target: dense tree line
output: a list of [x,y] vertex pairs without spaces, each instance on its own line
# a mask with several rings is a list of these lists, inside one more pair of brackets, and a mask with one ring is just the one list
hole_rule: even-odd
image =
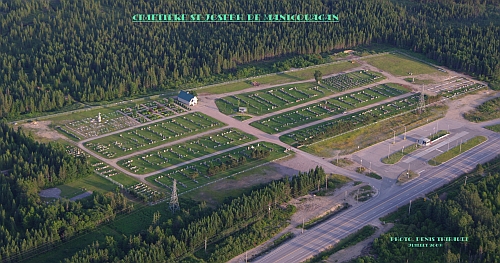
[[[421,53],[451,68],[470,72],[484,79],[500,80],[500,38],[500,26],[497,19],[500,12],[498,1],[453,0],[419,1],[394,3],[389,0],[338,1],[322,0],[306,1],[214,1],[147,1],[105,0],[61,1],[14,0],[0,2],[0,113],[0,117],[14,117],[18,115],[59,109],[76,101],[85,102],[103,101],[184,86],[210,83],[264,73],[254,67],[245,67],[238,70],[238,65],[282,56],[314,54],[372,43],[386,43]],[[131,23],[132,15],[139,13],[248,13],[250,9],[254,13],[331,13],[339,15],[340,24],[322,23]],[[321,61],[317,56],[308,56],[296,61],[278,62],[271,68],[275,71],[289,68],[293,63],[297,68]]]
[[[373,244],[373,252],[377,255],[377,259],[370,257],[363,257],[354,261],[358,263],[381,262],[438,262],[500,262],[500,176],[498,167],[500,159],[498,158],[484,168],[479,165],[475,176],[482,176],[485,170],[488,174],[475,183],[460,184],[459,191],[449,191],[445,201],[435,195],[431,198],[412,207],[412,214],[408,216],[408,208],[404,207],[398,217],[398,224],[388,233],[375,240]],[[420,242],[423,243],[445,243],[444,248],[408,248],[408,242],[391,242],[389,238],[396,236],[429,237],[449,236],[454,237],[468,237],[468,242]],[[474,175],[469,174],[469,180]]]
[[76,158],[67,154],[64,148],[58,144],[42,144],[35,141],[21,131],[16,131],[3,122],[0,122],[0,170],[4,170],[0,175],[0,262],[15,262],[42,250],[49,250],[53,244],[71,237],[75,234],[92,228],[106,220],[112,220],[118,212],[127,208],[126,199],[123,195],[119,194],[104,195],[96,194],[91,198],[76,202],[72,202],[68,200],[58,200],[50,204],[42,201],[38,194],[40,190],[87,176],[92,173],[91,165],[84,157]]
[[[281,208],[281,204],[288,201],[293,197],[298,197],[317,188],[318,183],[325,184],[325,172],[320,166],[307,172],[272,182],[260,189],[253,191],[249,194],[238,197],[224,204],[211,213],[200,217],[187,224],[179,224],[175,227],[159,227],[161,226],[151,227],[144,233],[119,240],[112,240],[106,244],[95,244],[65,260],[67,262],[111,262],[115,261],[126,262],[178,262],[183,257],[203,248],[205,239],[210,243],[216,243],[215,249],[210,251],[206,257],[209,262],[223,262],[254,246],[270,236],[264,231],[273,231],[293,213],[293,208]],[[232,239],[226,239],[231,235]],[[268,212],[271,206],[271,213]]]

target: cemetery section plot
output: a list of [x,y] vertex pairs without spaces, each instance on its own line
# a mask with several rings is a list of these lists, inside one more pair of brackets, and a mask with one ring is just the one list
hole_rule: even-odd
[[256,140],[256,137],[233,128],[229,128],[218,132],[207,135],[179,144],[172,145],[164,148],[148,152],[144,154],[134,156],[130,158],[119,161],[118,164],[122,167],[136,174],[143,174],[151,172],[200,157],[246,143]]
[[124,107],[118,110],[121,113],[134,119],[139,123],[143,123],[163,118],[177,114],[182,113],[188,111],[173,100],[164,99],[162,100],[157,100],[141,103],[136,104],[132,107]]
[[267,133],[273,134],[277,133],[335,115],[357,108],[369,105],[386,99],[392,97],[398,96],[409,92],[409,90],[397,84],[391,83],[387,84],[383,84],[370,88],[337,97],[331,98],[316,104],[310,105],[257,121],[251,123],[251,125]]
[[237,113],[240,107],[246,107],[249,114],[256,115],[261,115],[280,110],[330,95],[334,93],[363,86],[384,79],[381,75],[377,73],[368,71],[350,72],[352,73],[341,74],[321,81],[319,85],[313,82],[300,84],[288,85],[246,93],[224,97],[216,100],[216,104],[220,112],[228,115]]
[[126,155],[134,152],[140,150],[148,149],[159,145],[203,132],[226,126],[226,124],[221,122],[202,113],[195,112],[184,115],[168,119],[157,123],[111,135],[90,141],[84,144],[86,147],[106,158],[114,158]]
[[[62,123],[55,126],[56,130],[66,135],[69,135],[70,139],[80,140],[97,136],[140,124],[137,121],[116,111],[105,112],[107,111],[103,108],[101,112],[92,111],[95,116],[88,116],[90,113],[82,114],[77,113],[72,115],[79,115],[84,117],[80,119],[72,121],[54,121],[57,123]],[[99,122],[99,113],[102,119]],[[76,116],[70,116],[73,118]],[[56,118],[60,119],[61,117]]]
[[158,175],[150,176],[145,179],[167,189],[170,191],[173,184],[173,179],[177,179],[177,188],[179,194],[189,191],[195,190],[207,184],[212,183],[239,172],[247,170],[271,161],[288,155],[285,148],[268,142],[260,142],[235,149],[225,153],[203,159],[165,172]]
[[303,145],[311,144],[320,140],[335,136],[355,129],[393,116],[405,112],[416,109],[418,105],[419,95],[415,95],[410,97],[398,100],[358,112],[339,118],[308,127],[280,136],[280,140],[295,147]]
[[327,89],[333,92],[340,92],[359,87],[372,83],[383,80],[385,78],[381,74],[374,72],[366,70],[357,71],[345,74],[338,75],[328,78],[322,80],[321,83],[322,83],[328,86]]
[[159,100],[149,100],[139,103],[132,103],[118,104],[114,106],[102,108],[94,110],[74,112],[70,114],[63,114],[49,119],[55,126],[56,130],[62,133],[72,139],[78,141],[83,139],[90,138],[137,125],[147,122],[171,116],[180,113],[188,111],[172,101],[170,103],[168,99],[161,99]]

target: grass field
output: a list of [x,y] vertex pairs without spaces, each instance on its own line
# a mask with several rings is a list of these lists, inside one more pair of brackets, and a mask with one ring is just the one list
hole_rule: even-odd
[[252,116],[245,115],[239,114],[240,115],[236,115],[232,117],[240,121],[244,121],[252,118]]
[[480,122],[500,118],[500,97],[499,97],[487,101],[480,105],[475,109],[469,112],[464,114],[464,118],[470,121],[475,122]]
[[482,136],[477,136],[469,140],[439,155],[428,161],[428,165],[436,166],[446,162],[447,161],[461,154],[462,153],[467,151],[486,141],[487,139],[486,137]]
[[354,162],[348,159],[344,158],[341,158],[331,161],[331,163],[339,167],[344,167],[349,166],[353,164],[354,164]]
[[449,134],[449,132],[445,130],[441,130],[427,137],[429,140],[433,141],[447,134]]
[[414,75],[427,74],[437,73],[441,75],[445,75],[447,73],[440,72],[435,68],[426,64],[417,61],[405,56],[398,54],[388,54],[382,56],[372,57],[364,59],[368,63],[382,70],[390,73],[396,76],[409,76],[411,72],[413,76]]
[[[161,187],[169,189],[173,183],[173,179],[176,179],[178,183],[178,193],[181,194],[198,188],[208,184],[216,182],[217,180],[268,162],[288,155],[283,147],[270,143],[264,142],[260,142],[247,146],[238,148],[225,153],[203,159],[157,175],[147,177],[146,180]],[[269,156],[262,159],[254,159],[251,153],[255,150],[269,150]],[[209,171],[209,167],[219,167],[219,171],[216,171],[214,175],[210,175]],[[242,162],[239,161],[241,157],[245,157],[246,160]],[[221,171],[223,164],[225,168]]]
[[90,191],[104,193],[116,190],[117,186],[105,179],[95,174],[93,174],[83,178],[81,178],[75,181],[61,185],[57,187],[61,190],[61,196],[66,198],[70,198],[82,193],[86,191]]
[[118,173],[118,174],[112,176],[111,179],[115,180],[117,182],[122,184],[126,188],[136,184],[140,182],[138,180],[134,178],[129,176],[122,173]]
[[404,80],[409,82],[410,83],[419,85],[423,85],[432,84],[436,82],[430,79],[425,79],[409,78],[405,78]]
[[204,114],[195,112],[169,119],[153,124],[107,136],[87,142],[85,146],[91,150],[106,158],[114,158],[126,155],[138,150],[148,149],[165,143],[175,141],[182,138],[225,126],[225,124]]
[[322,80],[320,85],[314,82],[287,85],[246,93],[224,97],[216,100],[216,104],[220,112],[229,115],[237,113],[239,107],[247,107],[247,113],[254,115],[262,115],[291,107],[324,97],[334,93],[351,89],[382,80],[383,78],[380,74],[367,71],[358,71],[345,74],[342,74]]
[[500,124],[495,124],[497,125],[493,125],[485,127],[485,128],[495,132],[499,132],[500,134]]
[[443,117],[446,113],[447,107],[440,107],[431,107],[421,115],[416,114],[412,112],[402,115],[371,125],[337,136],[325,140],[302,148],[301,149],[315,155],[323,157],[332,157],[336,156],[338,151],[341,151],[341,154],[349,154],[393,137],[393,133],[391,128],[395,130],[397,134],[404,134],[404,127],[405,125],[408,131]]
[[394,164],[398,162],[406,155],[418,149],[418,145],[416,144],[414,144],[404,148],[400,151],[399,150],[395,152],[384,158],[382,158],[381,162],[385,164]]
[[165,148],[159,149],[135,156],[131,158],[122,160],[118,162],[120,166],[137,174],[143,174],[151,172],[177,164],[201,157],[209,154],[253,141],[257,139],[255,136],[245,133],[235,128],[229,128],[178,144],[172,145]]
[[398,177],[397,182],[398,184],[402,184],[411,180],[415,178],[419,177],[419,174],[411,170],[404,170]]
[[326,76],[332,74],[337,73],[351,69],[360,65],[357,63],[352,63],[345,61],[347,62],[341,62],[329,65],[321,66],[315,68],[302,70],[297,70],[293,72],[288,72],[283,74],[279,74],[272,76],[268,76],[259,78],[255,78],[251,80],[244,81],[221,85],[211,87],[197,90],[201,93],[221,94],[245,89],[248,88],[253,87],[252,82],[253,80],[261,84],[267,84],[272,85],[281,84],[289,82],[305,80],[310,80],[314,79],[314,72],[317,70],[321,71],[323,76]]
[[308,145],[320,141],[329,137],[336,136],[349,131],[369,125],[399,114],[410,111],[417,108],[418,96],[413,96],[401,99],[367,109],[354,113],[332,120],[324,122],[295,131],[284,135],[280,136],[280,140],[288,144],[296,147],[302,145]]
[[383,84],[360,91],[347,94],[326,100],[317,104],[305,106],[301,108],[283,113],[251,123],[251,125],[267,133],[272,134],[278,133],[283,131],[329,117],[354,109],[362,107],[396,96],[409,92],[409,90],[397,84],[391,83],[387,84]]

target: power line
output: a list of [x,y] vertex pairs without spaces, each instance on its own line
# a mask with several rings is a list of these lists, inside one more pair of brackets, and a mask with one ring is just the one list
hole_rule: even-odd
[[176,179],[174,179],[173,182],[172,192],[170,201],[170,205],[169,206],[172,213],[176,213],[174,212],[180,209],[180,208],[178,199],[176,183]]

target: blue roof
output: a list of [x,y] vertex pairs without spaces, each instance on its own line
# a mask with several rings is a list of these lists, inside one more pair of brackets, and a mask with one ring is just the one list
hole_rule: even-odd
[[191,99],[195,97],[195,96],[185,91],[180,91],[180,94],[179,92],[178,98],[182,99],[186,101],[191,101]]

